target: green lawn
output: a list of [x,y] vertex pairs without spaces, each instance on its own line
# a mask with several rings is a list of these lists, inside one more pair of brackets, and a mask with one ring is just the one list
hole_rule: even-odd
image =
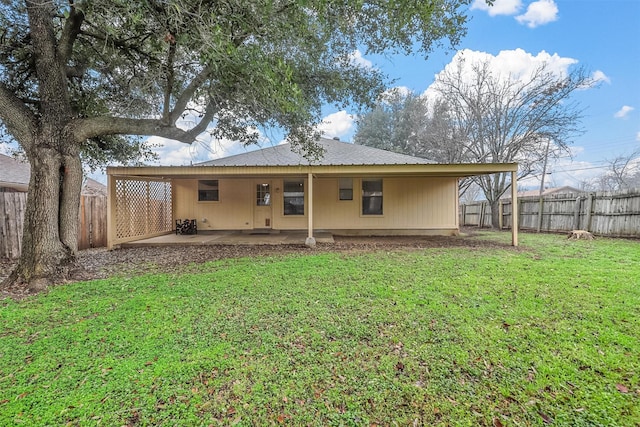
[[[640,242],[620,240],[570,241],[561,236],[524,234],[519,249],[433,249],[342,254],[321,252],[253,259],[234,259],[203,264],[184,274],[158,274],[79,283],[53,288],[49,293],[17,302],[9,300],[0,301],[0,425],[164,426],[205,425],[461,425],[478,426],[579,425],[631,426],[640,424]],[[475,238],[509,241],[510,235],[486,232]]]

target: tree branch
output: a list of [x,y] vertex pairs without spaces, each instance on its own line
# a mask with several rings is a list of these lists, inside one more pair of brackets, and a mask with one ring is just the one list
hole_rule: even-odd
[[170,105],[173,88],[175,80],[174,70],[175,58],[177,48],[175,38],[172,34],[168,33],[166,37],[169,44],[169,50],[166,64],[164,65],[166,78],[166,86],[164,91],[163,110],[163,120],[169,121],[171,108]]
[[71,0],[70,4],[71,6],[69,15],[61,34],[58,48],[62,63],[67,64],[71,56],[74,43],[81,31],[81,27],[84,20],[84,13],[76,9]]
[[6,87],[4,83],[0,82],[0,120],[15,139],[20,142],[24,149],[28,150],[33,143],[33,137],[36,133],[37,127],[37,120],[32,111],[28,109],[22,101],[10,90]]
[[212,66],[207,66],[199,74],[195,76],[176,101],[176,103],[168,118],[167,124],[175,124],[184,112],[188,104],[192,99],[196,91],[207,81],[213,70]]
[[113,117],[100,117],[77,119],[71,122],[69,126],[71,133],[77,141],[82,141],[99,136],[112,135],[127,135],[156,136],[174,140],[185,143],[192,143],[198,135],[204,132],[216,113],[216,109],[214,105],[210,104],[207,108],[200,122],[193,128],[189,130],[182,130],[175,126],[175,124],[167,125],[163,120],[155,119],[137,119]]

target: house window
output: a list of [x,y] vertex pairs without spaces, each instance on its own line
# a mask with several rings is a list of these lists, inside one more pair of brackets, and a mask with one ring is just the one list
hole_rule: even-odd
[[304,180],[285,180],[283,184],[284,215],[304,215]]
[[256,197],[256,206],[270,206],[271,203],[270,186],[268,183],[263,183],[261,184],[257,184]]
[[353,178],[339,178],[339,200],[353,200]]
[[382,179],[362,179],[362,215],[383,215],[383,186]]
[[219,180],[198,180],[198,201],[219,201]]

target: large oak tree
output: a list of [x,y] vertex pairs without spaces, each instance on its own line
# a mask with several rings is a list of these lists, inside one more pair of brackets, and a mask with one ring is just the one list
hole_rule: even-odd
[[[257,140],[257,126],[273,126],[284,130],[292,142],[313,153],[314,126],[320,119],[321,107],[326,104],[365,106],[383,89],[384,76],[374,69],[360,66],[352,59],[355,49],[364,49],[367,53],[408,52],[417,47],[425,54],[445,40],[454,45],[464,33],[465,10],[470,0],[395,1],[330,0],[23,0],[0,1],[0,123],[6,133],[20,145],[30,163],[32,173],[26,210],[21,259],[5,285],[20,283],[36,291],[57,279],[74,259],[77,249],[77,221],[82,175],[82,156],[102,158],[130,141],[120,135],[153,135],[189,143],[208,128],[215,137],[230,138],[248,143]],[[179,125],[182,117],[197,118],[189,129]]]

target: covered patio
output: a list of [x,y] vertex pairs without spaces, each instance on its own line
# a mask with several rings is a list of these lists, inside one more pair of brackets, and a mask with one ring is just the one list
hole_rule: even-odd
[[[108,183],[108,248],[143,241],[149,244],[179,240],[187,244],[215,244],[245,242],[252,244],[294,242],[301,236],[309,247],[321,241],[323,232],[339,235],[378,236],[454,236],[460,233],[458,180],[466,177],[499,173],[512,178],[512,200],[517,200],[517,164],[435,164],[428,160],[333,140],[321,139],[318,143],[324,151],[322,158],[311,161],[304,158],[288,144],[279,145],[190,166],[107,167]],[[512,245],[518,246],[517,203],[513,203]],[[198,232],[191,236],[173,236],[176,229],[180,232]]]
[[[187,235],[179,234],[166,234],[158,236],[136,240],[121,244],[122,248],[145,247],[204,245],[304,245],[307,237],[307,231],[281,231],[259,232],[249,232],[246,230],[239,230],[235,231],[227,230],[218,230],[214,231],[207,231],[196,234]],[[316,231],[314,237],[318,243],[333,243],[334,239],[332,233],[321,231]]]

